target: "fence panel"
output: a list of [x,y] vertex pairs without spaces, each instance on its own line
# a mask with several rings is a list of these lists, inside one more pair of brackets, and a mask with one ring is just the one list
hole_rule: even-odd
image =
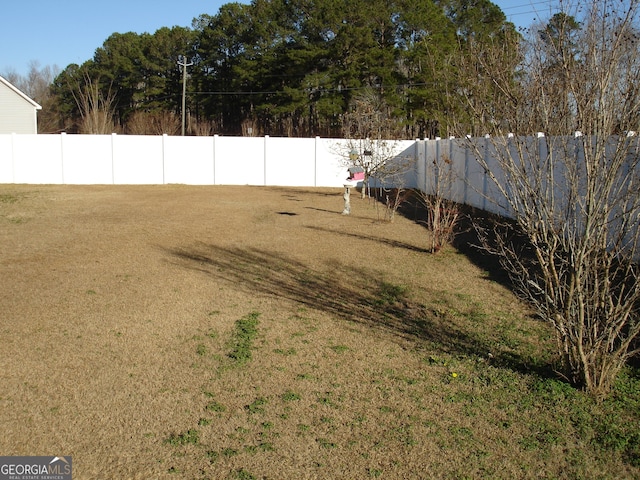
[[455,139],[450,139],[446,140],[441,140],[442,144],[439,154],[449,162],[451,185],[450,191],[451,193],[451,200],[460,203],[466,203],[466,199],[467,188],[465,176],[471,157],[471,152],[465,145],[463,140]]
[[13,142],[13,183],[50,184],[63,184],[61,137],[60,135],[17,134],[12,136]]
[[315,152],[317,169],[316,174],[316,186],[327,187],[342,187],[348,176],[347,166],[345,162],[348,160],[348,153],[347,141],[343,139],[335,139],[316,138],[316,150]]
[[162,136],[113,135],[113,180],[115,184],[164,184],[163,154]]
[[265,138],[257,137],[215,137],[215,183],[219,185],[265,185],[265,178],[264,158],[265,152]]
[[71,135],[61,134],[63,180],[64,184],[113,184],[113,166],[112,135]]
[[314,138],[289,138],[267,137],[265,144],[265,177],[264,184],[274,186],[316,186],[316,151]]
[[474,148],[465,152],[464,183],[464,203],[476,208],[485,209],[494,200],[489,198],[490,179],[481,163],[474,157],[479,154],[483,163],[490,161],[491,155],[495,154],[492,142],[487,138],[477,138],[472,140],[474,144]]
[[[485,193],[484,210],[504,216],[509,216],[510,212],[507,201],[497,185],[496,184],[504,185],[505,175],[499,158],[503,158],[510,153],[512,155],[517,153],[514,148],[512,138],[504,138],[497,142],[490,142],[490,151],[486,158],[487,167],[488,172],[485,176]],[[496,178],[495,182],[491,177]]]
[[427,186],[427,160],[429,145],[430,144],[423,140],[416,140],[415,151],[416,158],[415,173],[415,180],[416,188],[424,192],[427,192],[426,184]]
[[214,166],[214,143],[217,137],[180,137],[163,135],[164,169],[164,183],[179,183],[193,185],[215,185]]
[[409,168],[405,173],[398,186],[401,186],[405,188],[418,188],[417,177],[417,170],[418,152],[419,152],[416,141],[399,141],[397,144],[397,153],[392,161],[397,160],[402,165],[408,166]]
[[14,183],[13,166],[13,144],[12,135],[0,135],[0,183]]

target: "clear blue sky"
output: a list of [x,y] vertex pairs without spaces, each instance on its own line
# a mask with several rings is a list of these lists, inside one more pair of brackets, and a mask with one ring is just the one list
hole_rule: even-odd
[[[214,15],[219,11],[220,6],[231,2],[223,0],[109,0],[105,1],[85,0],[10,0],[3,2],[0,18],[0,75],[11,70],[23,75],[27,72],[31,61],[38,61],[41,67],[48,65],[56,65],[62,69],[73,63],[80,64],[92,58],[94,53],[113,32],[153,33],[161,27],[190,27],[193,19],[204,13]],[[251,3],[247,0],[239,0],[239,3]]]
[[[177,26],[190,27],[192,19],[204,13],[215,15],[222,4],[230,2],[223,0],[180,0],[176,1],[156,0],[110,0],[106,2],[98,2],[91,0],[13,0],[4,2],[0,19],[0,76],[11,71],[26,76],[30,62],[37,61],[41,67],[57,65],[61,70],[72,63],[80,64],[92,58],[95,51],[114,32],[154,33],[158,28]],[[549,17],[550,8],[557,4],[557,0],[493,0],[505,13],[508,19],[518,26],[529,26],[538,13],[544,19]],[[250,0],[239,0],[239,3],[250,3]]]

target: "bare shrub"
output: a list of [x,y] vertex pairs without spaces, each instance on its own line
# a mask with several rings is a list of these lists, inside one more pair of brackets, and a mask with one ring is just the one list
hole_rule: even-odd
[[153,112],[135,111],[129,118],[126,124],[126,132],[133,135],[179,135],[181,128],[181,121],[179,115],[173,112],[161,111]]
[[455,178],[451,160],[448,156],[443,155],[433,161],[434,173],[431,177],[431,184],[427,186],[427,191],[419,193],[420,198],[427,211],[427,225],[431,234],[431,244],[430,249],[433,254],[441,250],[444,246],[453,242],[461,214],[459,205],[451,199],[455,197],[452,190]]
[[194,118],[190,118],[189,123],[189,133],[196,136],[212,136],[219,132],[220,130],[215,121],[211,121],[203,120],[198,120]]
[[[485,155],[485,142],[467,141],[492,181],[498,194],[496,200],[513,218],[485,236],[495,241],[484,245],[498,256],[521,294],[534,306],[540,316],[554,327],[558,339],[559,373],[597,398],[606,396],[622,366],[640,351],[635,340],[640,336],[640,269],[638,262],[640,207],[640,151],[637,139],[629,132],[638,130],[640,115],[640,61],[637,2],[593,1],[580,14],[579,22],[565,12],[555,15],[550,22],[551,28],[536,30],[523,55],[519,82],[506,75],[499,56],[506,54],[498,45],[490,54],[479,55],[477,66],[492,79],[492,87],[503,93],[505,101],[498,106],[469,85],[470,105],[476,118],[491,135],[492,155]],[[553,132],[554,137],[517,136],[509,139],[505,132],[511,131],[520,134],[540,131]]]
[[384,188],[383,191],[384,198],[384,202],[386,207],[385,216],[385,220],[391,223],[394,221],[396,213],[402,204],[406,201],[408,194],[407,190],[404,188]]
[[407,176],[407,172],[411,171],[415,166],[415,158],[411,156],[399,156],[394,154],[397,148],[393,147],[378,157],[377,164],[372,170],[371,176],[375,178],[381,186],[378,193],[382,196],[377,200],[383,202],[386,208],[384,217],[386,221],[393,222],[396,214],[398,210],[407,198],[406,182]]

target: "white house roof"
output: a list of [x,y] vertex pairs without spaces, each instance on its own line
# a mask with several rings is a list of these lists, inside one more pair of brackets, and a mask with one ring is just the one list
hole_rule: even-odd
[[38,103],[33,100],[13,85],[7,80],[1,76],[0,77],[0,83],[4,84],[5,85],[33,106],[37,110],[41,110],[42,108]]

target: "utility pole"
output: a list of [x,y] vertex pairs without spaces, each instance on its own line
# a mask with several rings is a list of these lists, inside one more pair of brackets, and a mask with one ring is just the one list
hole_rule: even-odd
[[182,63],[178,60],[178,65],[183,67],[183,81],[182,104],[182,136],[184,136],[185,132],[186,96],[186,84],[187,72],[186,68],[194,63],[187,63],[186,56],[183,56]]

